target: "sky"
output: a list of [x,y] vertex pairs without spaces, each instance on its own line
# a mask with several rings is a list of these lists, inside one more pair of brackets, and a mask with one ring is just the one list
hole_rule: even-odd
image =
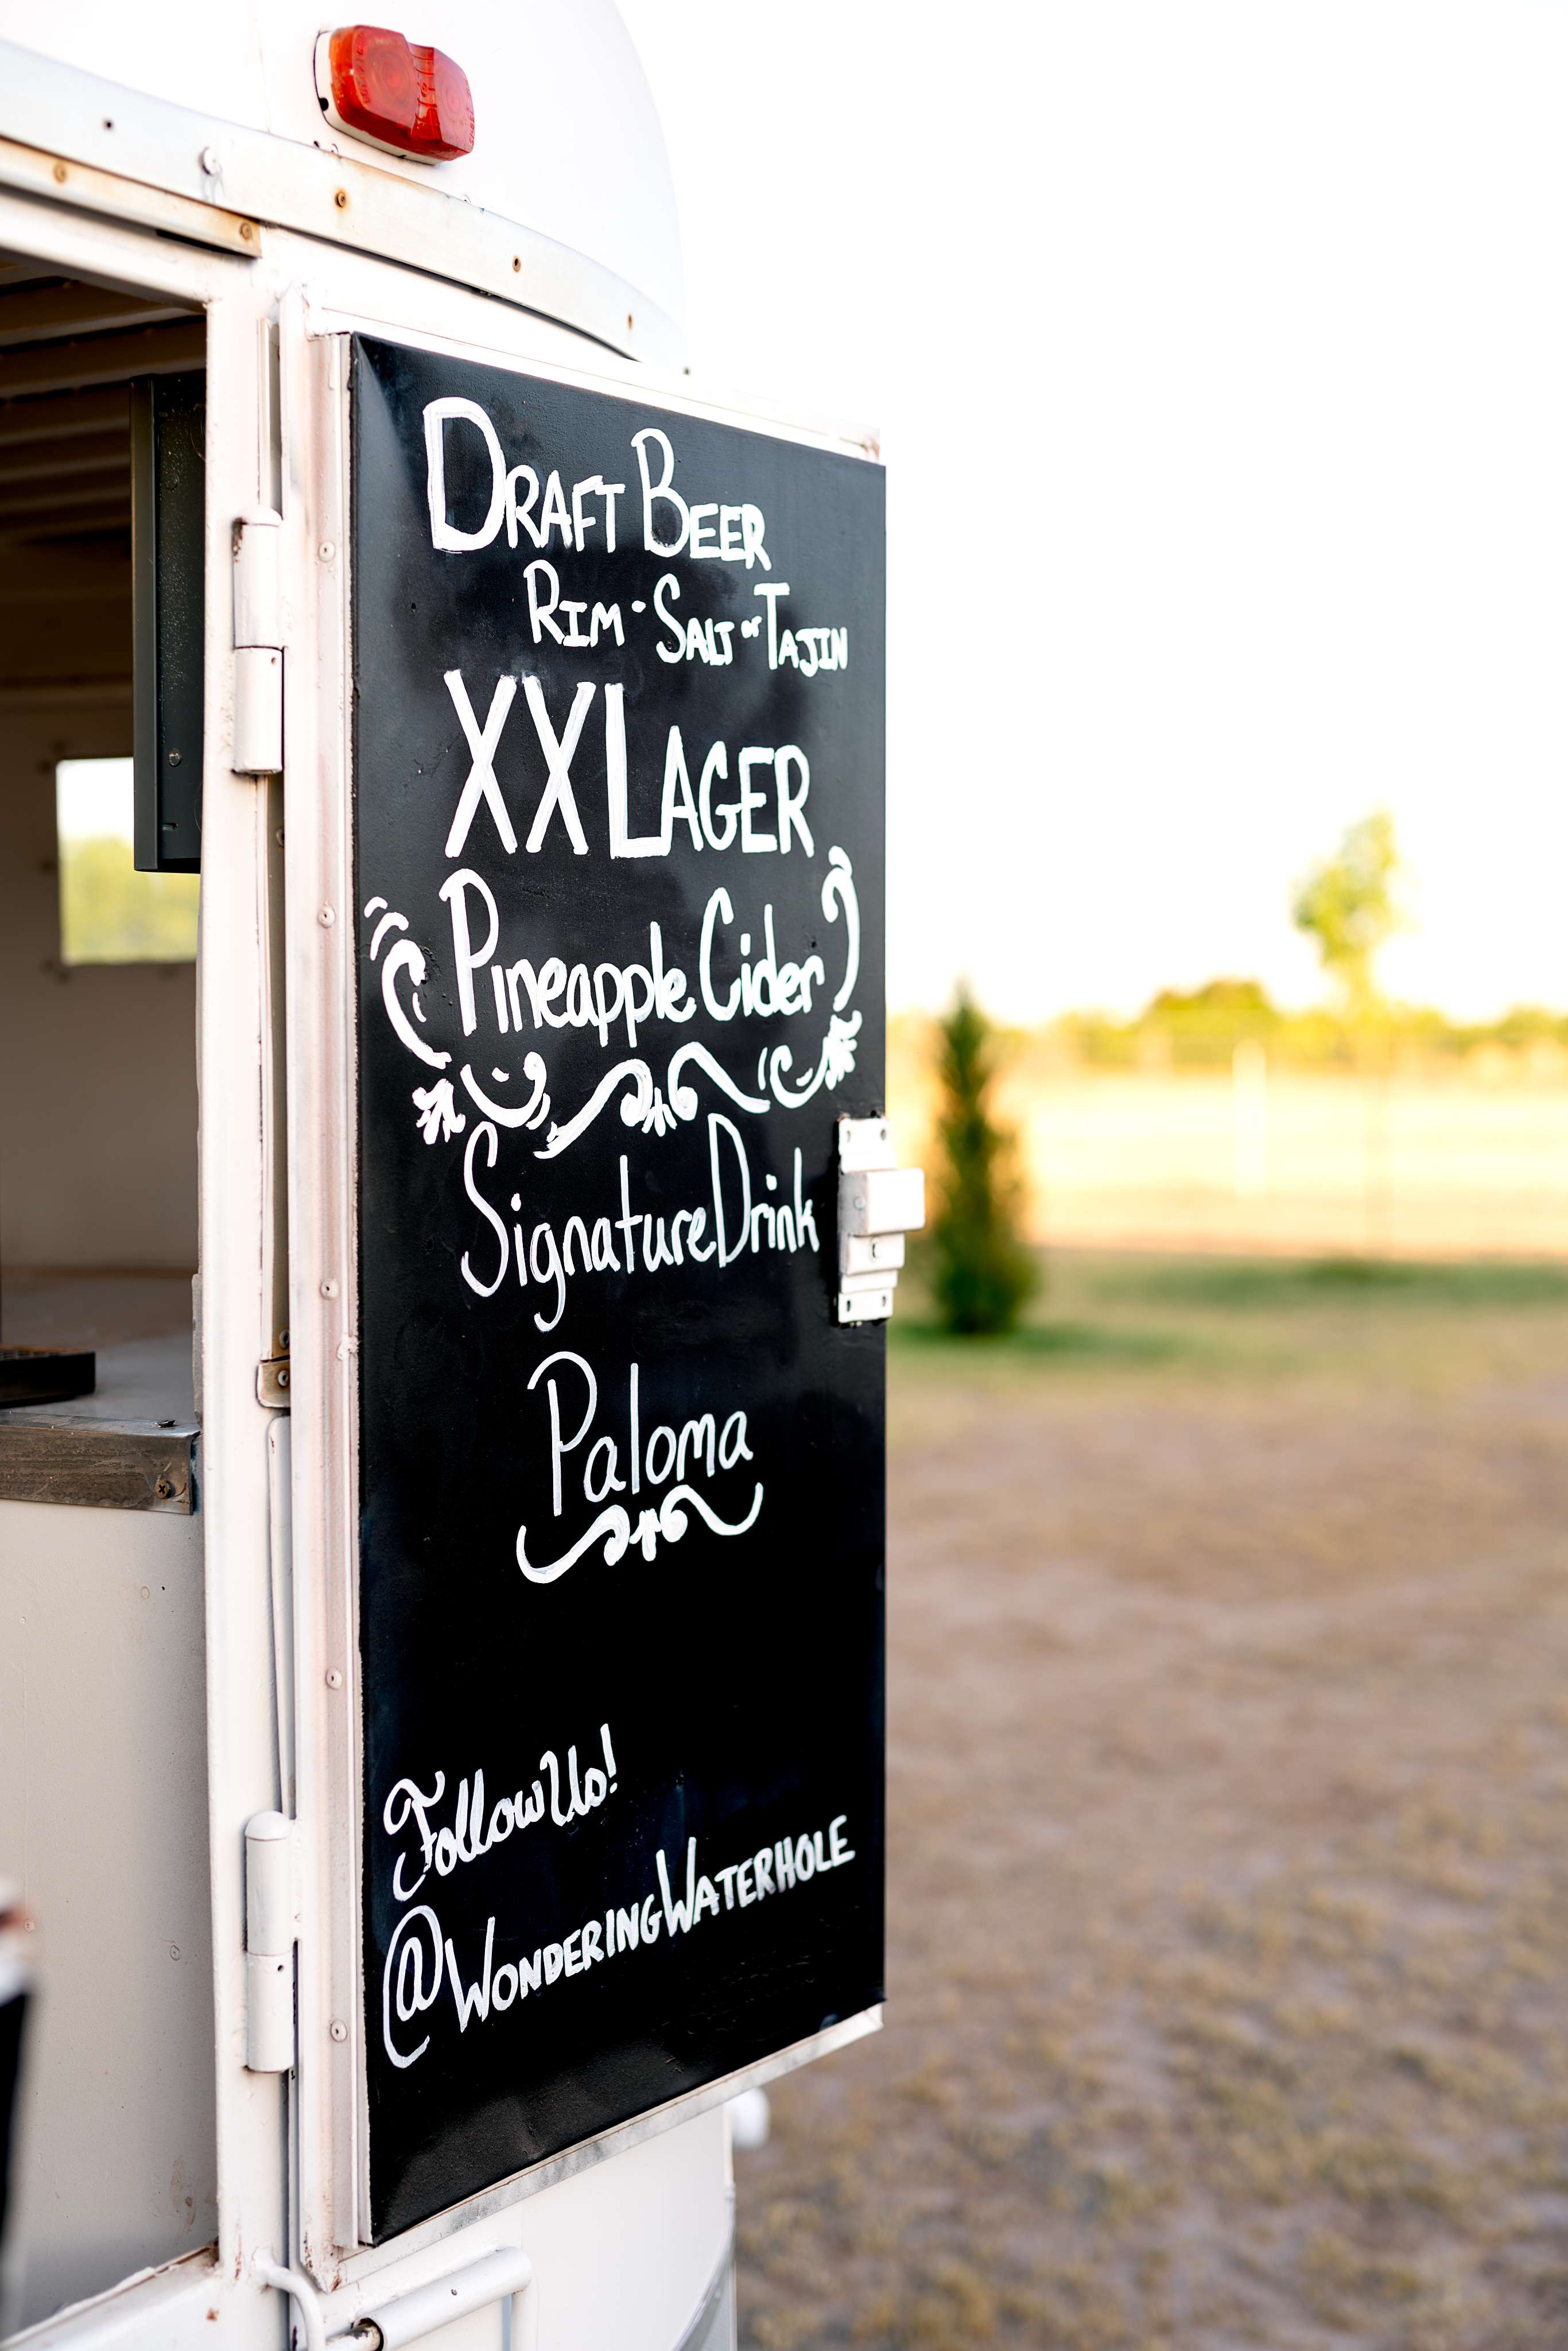
[[1568,1003],[1568,0],[1078,0],[941,8],[910,0],[620,0],[664,122],[682,216],[694,379],[786,398],[803,413],[880,427],[889,495],[889,1001],[937,1007],[963,975],[998,1017],[1033,1022],[1073,1005],[1131,1011],[1159,987],[1251,975],[1292,1005],[1322,994],[1311,947],[1290,925],[1291,886],[1356,818],[1387,807],[1407,865],[1406,925],[1382,967],[1390,992],[1476,1019],[1519,1002]]
[[116,835],[131,842],[133,825],[133,760],[127,758],[64,759],[57,763],[57,826],[62,841]]

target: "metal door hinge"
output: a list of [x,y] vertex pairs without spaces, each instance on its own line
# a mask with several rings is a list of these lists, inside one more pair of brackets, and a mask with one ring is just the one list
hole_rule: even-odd
[[858,1119],[841,1115],[838,1121],[840,1167],[838,1230],[840,1278],[836,1309],[841,1324],[890,1318],[899,1271],[904,1261],[904,1234],[920,1228],[925,1223],[925,1178],[920,1168],[899,1168],[887,1117]]
[[281,516],[264,509],[235,521],[233,544],[235,653],[234,771],[240,774],[270,775],[283,769],[283,652],[285,642],[281,587]]
[[245,1830],[246,1866],[246,2069],[260,2073],[286,2073],[295,2063],[294,1949],[298,1932],[295,1855],[295,1823],[278,1812],[253,1814]]
[[288,1355],[265,1359],[258,1364],[256,1387],[258,1400],[265,1407],[287,1409],[290,1404],[290,1364]]

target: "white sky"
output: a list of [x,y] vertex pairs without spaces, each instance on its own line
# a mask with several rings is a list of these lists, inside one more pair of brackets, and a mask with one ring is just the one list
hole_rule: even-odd
[[130,844],[133,837],[133,761],[129,758],[60,760],[57,765],[57,828],[60,840],[75,840],[120,835]]
[[993,1010],[1029,1020],[1071,1004],[1134,1008],[1157,987],[1249,973],[1291,1002],[1319,992],[1312,954],[1289,925],[1291,884],[1352,820],[1382,803],[1396,817],[1418,926],[1389,950],[1384,977],[1398,994],[1480,1016],[1521,999],[1567,1004],[1568,736],[1568,0],[1061,0],[938,7],[918,0],[621,0],[665,122],[683,216],[695,374],[883,427],[890,499],[890,1000],[938,1003],[966,970]]

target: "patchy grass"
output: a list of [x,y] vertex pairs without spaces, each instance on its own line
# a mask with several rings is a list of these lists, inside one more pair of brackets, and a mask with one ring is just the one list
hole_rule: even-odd
[[1285,2350],[1518,2351],[1568,2341],[1568,1280],[1560,1268],[1417,1267],[1393,1279],[1301,1266],[1055,1258],[1040,1313],[1014,1341],[955,1343],[895,1321],[890,1354],[890,1947],[887,2031],[777,2085],[770,2146],[737,2161],[743,2340],[750,2351],[842,2345],[879,2351],[1145,2351]]
[[1490,1379],[1550,1377],[1568,1372],[1568,1266],[1558,1264],[1153,1257],[1127,1252],[1052,1251],[1040,1290],[1019,1330],[1006,1338],[953,1338],[936,1328],[921,1251],[913,1251],[889,1336],[894,1427],[933,1389],[946,1390],[960,1415],[969,1400],[1013,1393],[1045,1402],[1042,1385],[1063,1396],[1108,1401],[1112,1392],[1184,1405],[1198,1395],[1279,1399],[1336,1396],[1375,1409],[1391,1395],[1455,1395]]
[[1568,1266],[1558,1263],[1497,1261],[1421,1261],[1339,1256],[1304,1259],[1144,1259],[1091,1277],[1102,1298],[1250,1311],[1295,1311],[1337,1298],[1428,1309],[1568,1307]]
[[1051,1360],[1138,1364],[1168,1362],[1193,1352],[1191,1341],[1174,1330],[1126,1328],[1112,1321],[1030,1320],[1009,1334],[956,1337],[916,1311],[896,1323],[894,1343],[900,1350],[920,1350],[929,1357],[936,1353],[946,1374],[961,1376],[984,1365],[989,1368],[1027,1367],[1030,1363]]

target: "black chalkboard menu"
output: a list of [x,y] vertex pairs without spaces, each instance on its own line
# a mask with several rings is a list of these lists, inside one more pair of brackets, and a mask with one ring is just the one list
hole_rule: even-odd
[[862,457],[601,392],[361,340],[352,360],[355,855],[358,912],[364,1991],[371,2217],[377,2238],[873,2006],[883,1994],[883,1330],[836,1318],[836,1119],[883,1110],[883,475]]

